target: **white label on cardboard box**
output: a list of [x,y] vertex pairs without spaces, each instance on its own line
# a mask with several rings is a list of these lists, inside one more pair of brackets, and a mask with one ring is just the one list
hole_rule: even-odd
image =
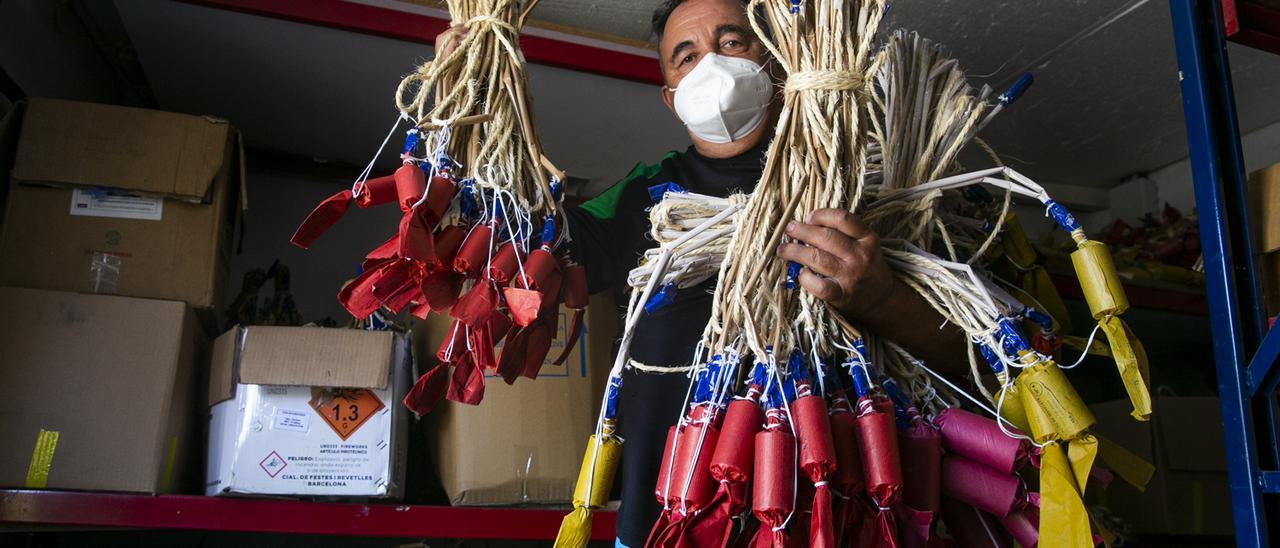
[[157,198],[120,195],[79,188],[75,188],[72,192],[70,215],[149,220],[158,221],[162,219],[163,207],[163,198]]
[[305,433],[309,428],[309,416],[307,412],[279,408],[276,412],[274,428],[278,430],[285,430]]

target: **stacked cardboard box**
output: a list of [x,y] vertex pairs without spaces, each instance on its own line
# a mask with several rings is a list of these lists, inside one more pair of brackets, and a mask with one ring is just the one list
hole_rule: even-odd
[[180,491],[190,486],[198,451],[195,396],[198,360],[206,344],[190,308],[181,302],[0,287],[0,317],[11,319],[0,333],[0,348],[4,349],[0,378],[5,394],[0,403],[0,487],[43,488],[159,493]]
[[1196,534],[1227,535],[1232,533],[1232,515],[1227,480],[1219,401],[1212,397],[1164,397],[1155,398],[1153,415],[1149,422],[1137,422],[1130,417],[1131,404],[1127,399],[1107,402],[1089,406],[1098,420],[1097,432],[1154,465],[1156,470],[1143,491],[1117,478],[1102,494],[1107,507],[1129,525],[1131,532],[1138,534]]
[[208,398],[210,421],[206,494],[397,497],[402,493],[408,413],[400,403],[409,386],[412,357],[408,336],[383,331],[257,326],[231,329],[214,343]]
[[[200,310],[220,306],[229,267],[232,244],[246,199],[243,189],[243,170],[238,133],[224,120],[139,109],[34,98],[26,107],[20,125],[0,243],[0,285],[109,294],[183,301]],[[5,125],[15,125],[16,113]]]
[[[478,407],[447,402],[428,416],[434,426],[433,453],[439,477],[452,505],[562,504],[570,502],[588,435],[592,434],[612,352],[616,314],[610,298],[599,296],[592,298],[585,323],[586,331],[575,349],[561,366],[551,363],[564,347],[571,311],[562,308],[558,332],[537,380],[521,378],[509,386],[498,377],[487,376],[484,400]],[[433,316],[416,329],[419,360],[423,367],[433,364],[435,351],[448,329],[448,318]]]
[[1255,244],[1260,254],[1259,264],[1268,315],[1274,316],[1280,312],[1280,163],[1250,174],[1248,181],[1251,198],[1251,220],[1254,231]]

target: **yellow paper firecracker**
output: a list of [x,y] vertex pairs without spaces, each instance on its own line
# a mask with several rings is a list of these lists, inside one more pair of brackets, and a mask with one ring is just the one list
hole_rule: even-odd
[[993,267],[1001,277],[1015,283],[1035,300],[1025,299],[1020,295],[1016,295],[1025,305],[1040,308],[1058,323],[1058,331],[1062,333],[1071,332],[1072,328],[1068,313],[1062,299],[1044,267],[1037,263],[1038,255],[1020,224],[1015,213],[1011,212],[1005,216],[1004,230],[1001,240],[1004,249],[1005,261],[993,263]]
[[1041,495],[1040,500],[1039,546],[1046,548],[1069,547],[1088,548],[1094,546],[1088,513],[1083,503],[1073,467],[1062,447],[1055,442],[1042,448],[1040,478]]
[[1128,310],[1129,304],[1110,254],[1105,244],[1087,239],[1082,229],[1077,228],[1071,232],[1079,248],[1070,256],[1093,319],[1099,322],[1098,326],[1105,334],[1110,346],[1111,352],[1133,407],[1132,415],[1135,419],[1144,421],[1149,419],[1152,409],[1148,385],[1149,372],[1145,351],[1140,342],[1118,316]]
[[621,450],[621,440],[612,434],[611,423],[601,436],[592,435],[589,440],[575,488],[573,500],[574,509],[563,520],[554,544],[555,548],[575,548],[585,546],[590,537],[592,526],[591,508],[601,508],[607,504]]
[[1055,362],[1045,360],[1037,364],[1026,368],[1017,377],[1015,382],[1023,404],[1032,436],[1039,443],[1076,439],[1097,421]]

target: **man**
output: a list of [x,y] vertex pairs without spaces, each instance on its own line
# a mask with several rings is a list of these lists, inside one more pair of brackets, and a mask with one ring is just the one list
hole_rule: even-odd
[[[574,257],[585,265],[592,293],[613,289],[621,297],[628,273],[652,242],[648,238],[649,187],[672,181],[694,193],[725,197],[734,192],[751,192],[762,174],[764,153],[781,104],[777,71],[749,25],[743,0],[665,0],[652,17],[663,78],[662,100],[686,126],[693,144],[684,152],[669,152],[658,164],[636,166],[628,176],[582,206],[567,210]],[[619,431],[624,440],[620,477],[622,500],[617,522],[618,545],[634,547],[642,546],[660,509],[653,495],[667,430],[678,418],[686,396],[687,372],[696,345],[710,316],[715,278],[700,286],[679,291],[673,302],[640,318],[630,352],[633,366],[626,371],[618,409]],[[963,338],[957,329],[941,329],[944,320],[911,289],[895,278],[881,256],[876,236],[853,215],[841,210],[820,210],[786,228],[791,241],[775,250],[781,258],[802,264],[799,284],[853,322],[895,340],[924,360],[947,364],[963,353]]]

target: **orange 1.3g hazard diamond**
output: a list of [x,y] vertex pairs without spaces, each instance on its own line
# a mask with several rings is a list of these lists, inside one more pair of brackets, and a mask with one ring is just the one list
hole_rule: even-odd
[[310,405],[317,413],[343,441],[347,440],[353,433],[371,417],[383,408],[384,404],[372,391],[365,389],[342,389],[313,387]]

